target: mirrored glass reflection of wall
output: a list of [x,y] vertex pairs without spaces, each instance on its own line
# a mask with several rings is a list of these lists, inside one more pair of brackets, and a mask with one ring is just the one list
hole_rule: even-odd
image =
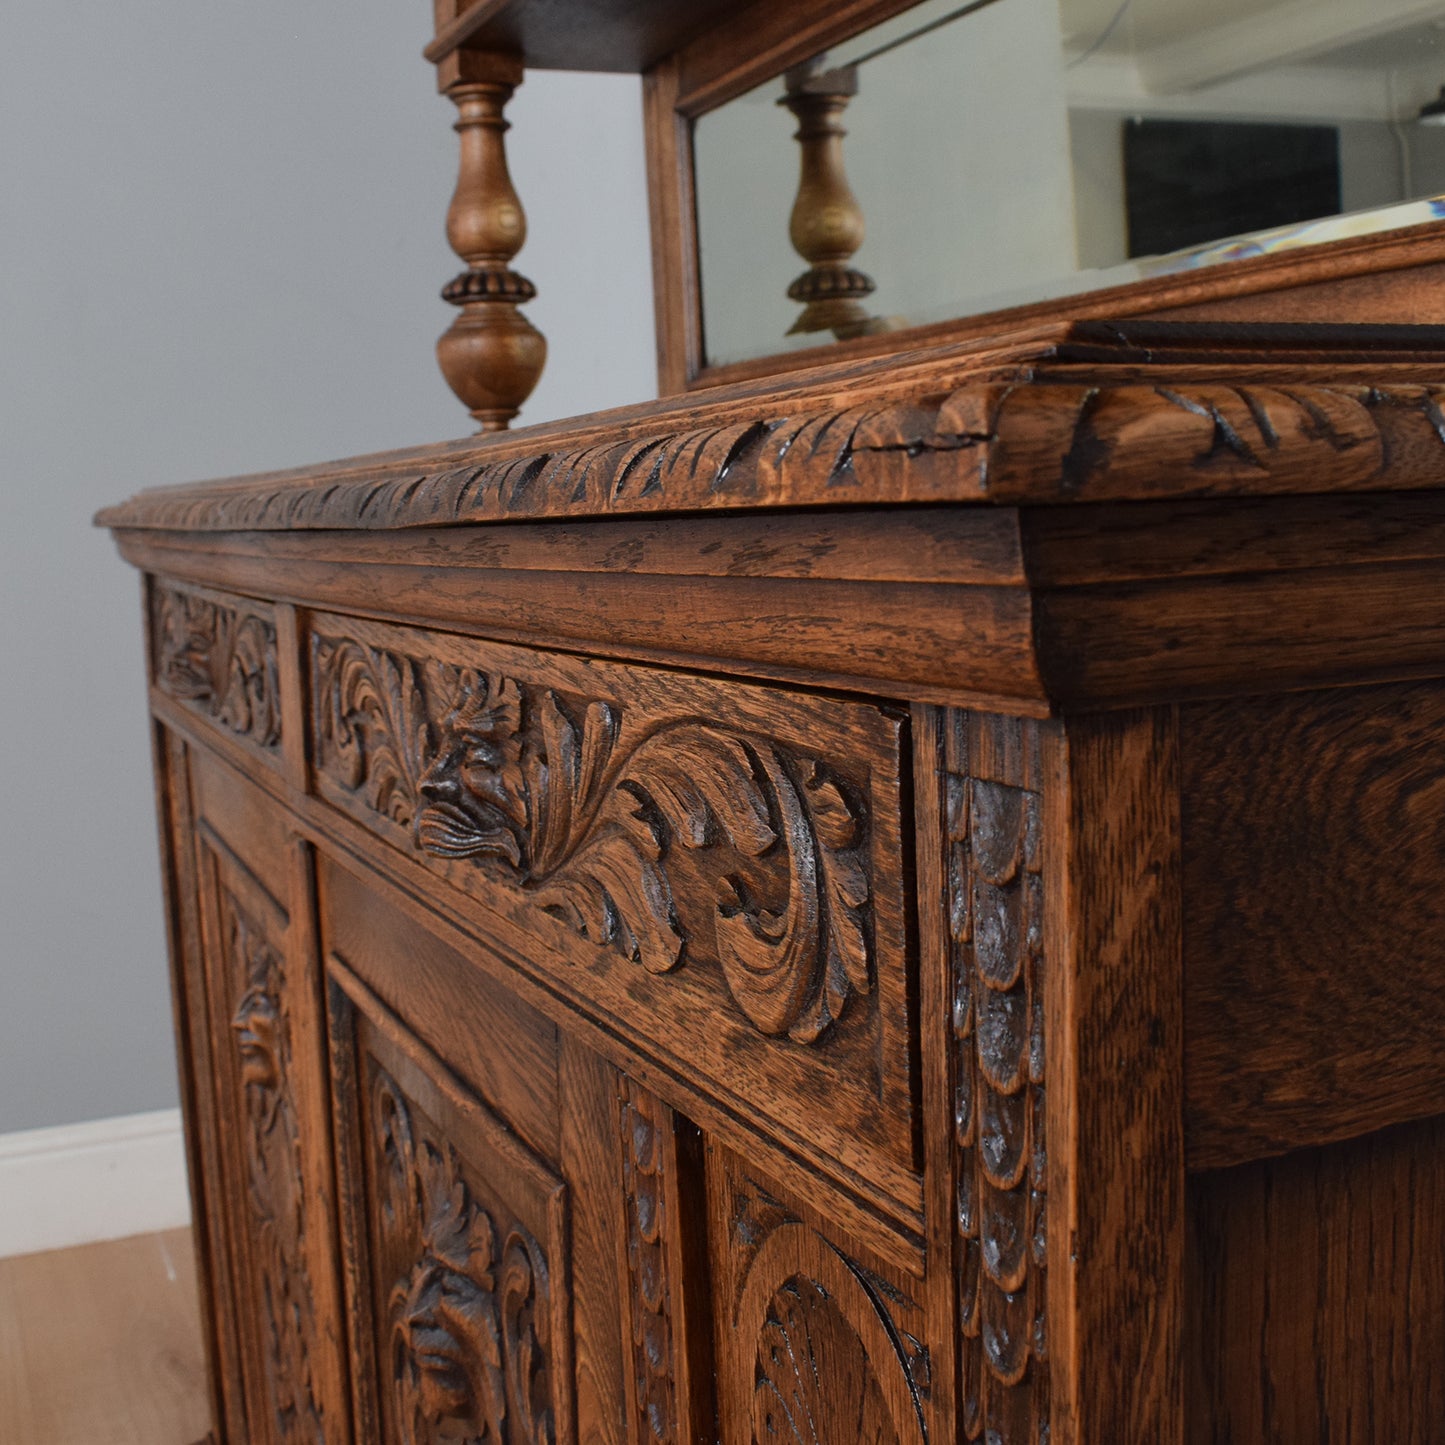
[[[1326,6],[1271,0],[928,0],[698,119],[694,131],[705,346],[709,363],[722,363],[859,334],[963,315],[1281,248],[1416,223],[1441,214],[1445,180],[1445,9],[1411,0],[1334,0]],[[829,116],[836,136],[810,142],[798,99],[821,75],[847,90]],[[798,247],[798,209],[815,205],[815,233]],[[807,308],[830,286],[839,321]],[[829,216],[843,227],[836,245],[821,241]]]

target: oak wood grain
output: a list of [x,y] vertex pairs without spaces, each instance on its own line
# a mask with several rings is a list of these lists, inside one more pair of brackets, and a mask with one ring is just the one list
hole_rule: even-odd
[[1384,1441],[1434,1441],[1445,1412],[1445,1161],[1445,1123],[1438,1118],[1191,1179],[1187,1334],[1188,1445],[1293,1445],[1315,1441],[1339,1445],[1375,1445]]
[[1185,891],[1186,1045],[1189,1157],[1193,1167],[1213,1167],[1359,1134],[1445,1109],[1445,903],[1437,878],[1445,847],[1445,693],[1437,684],[1318,693],[1185,708],[1181,715],[1181,773]]
[[1177,722],[1170,708],[1076,719],[1044,733],[1046,949],[1045,1009],[1051,1021],[1047,1118],[1049,1153],[1048,1276],[1054,1426],[1065,1441],[1180,1445],[1183,1439],[1184,1183],[1181,948]]

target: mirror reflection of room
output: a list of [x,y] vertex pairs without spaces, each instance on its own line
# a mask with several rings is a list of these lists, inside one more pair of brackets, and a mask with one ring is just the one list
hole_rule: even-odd
[[927,0],[698,119],[694,131],[705,347],[715,364],[1049,298],[1153,275],[1418,223],[1445,212],[1445,8],[1405,0],[980,0]]

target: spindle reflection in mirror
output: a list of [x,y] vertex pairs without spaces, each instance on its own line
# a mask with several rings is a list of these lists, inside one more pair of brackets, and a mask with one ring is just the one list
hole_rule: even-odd
[[698,118],[693,130],[704,342],[707,363],[716,364],[1033,302],[1144,278],[1438,219],[1445,210],[1445,0],[1334,0],[1327,6],[1282,0],[928,0]]

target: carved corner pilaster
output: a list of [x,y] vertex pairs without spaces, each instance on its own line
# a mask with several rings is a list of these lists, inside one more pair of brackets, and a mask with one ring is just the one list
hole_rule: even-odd
[[546,340],[518,309],[537,294],[533,283],[509,267],[526,240],[526,218],[508,170],[503,136],[509,127],[502,114],[523,74],[520,58],[466,50],[455,53],[441,76],[443,88],[460,112],[454,127],[462,140],[458,183],[447,214],[447,240],[467,267],[442,290],[442,297],[461,311],[437,344],[438,361],[446,380],[485,432],[505,429],[536,385],[546,360]]
[[952,712],[945,723],[947,867],[952,987],[954,1157],[960,1432],[964,1439],[1019,1445],[1047,1438],[1050,1413],[1049,1353],[1045,1309],[1047,1275],[1045,1093],[1043,828],[1036,725],[1029,721]]

